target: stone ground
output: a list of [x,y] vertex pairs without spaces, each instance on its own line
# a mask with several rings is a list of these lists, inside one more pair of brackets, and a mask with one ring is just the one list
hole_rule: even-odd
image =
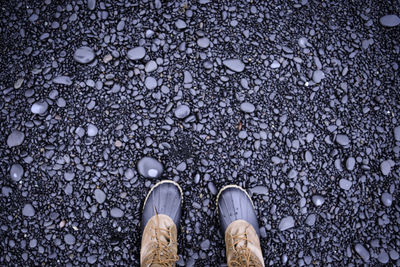
[[400,80],[399,75],[400,41],[400,3],[396,1],[324,1],[304,0],[282,1],[129,1],[19,1],[11,0],[0,3],[0,96],[1,124],[0,163],[1,169],[0,222],[1,266],[138,265],[140,242],[140,216],[144,198],[151,186],[161,179],[174,179],[186,191],[179,244],[180,266],[219,266],[225,264],[224,246],[216,217],[215,199],[218,189],[229,183],[241,185],[251,193],[259,218],[264,258],[267,264],[282,265],[356,266],[386,264],[400,267],[400,207],[399,203],[400,149]]

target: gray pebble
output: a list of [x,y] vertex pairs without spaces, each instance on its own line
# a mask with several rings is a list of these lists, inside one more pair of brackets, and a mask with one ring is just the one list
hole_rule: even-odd
[[313,226],[315,223],[316,219],[316,215],[314,214],[309,214],[306,219],[306,224],[310,226]]
[[394,27],[400,24],[400,18],[396,15],[386,15],[382,17],[379,20],[381,24],[382,25],[388,27]]
[[95,57],[95,54],[92,48],[85,46],[78,48],[75,52],[73,56],[74,60],[80,63],[85,64],[92,62]]
[[18,130],[12,130],[12,131],[8,137],[7,140],[7,144],[10,148],[13,147],[21,145],[23,142],[25,137],[24,133]]
[[74,173],[70,172],[65,172],[64,175],[64,179],[67,181],[72,181],[74,179],[75,175]]
[[313,159],[312,155],[310,151],[306,151],[305,156],[306,162],[310,163],[314,160]]
[[353,183],[349,180],[342,178],[341,180],[340,178],[339,184],[340,188],[347,191],[348,190],[351,188],[352,184]]
[[94,10],[96,5],[96,0],[88,0],[88,9],[90,10]]
[[400,141],[400,126],[398,126],[394,128],[394,136],[396,141]]
[[23,207],[22,213],[24,216],[31,217],[35,215],[35,211],[32,205],[30,204],[25,204],[24,209]]
[[65,243],[69,245],[74,245],[76,241],[75,236],[72,236],[74,235],[68,233],[68,234],[65,235],[64,238]]
[[186,118],[190,113],[190,109],[189,106],[185,105],[180,105],[175,109],[174,113],[175,117],[179,118],[180,119]]
[[43,114],[47,111],[48,107],[48,103],[46,101],[42,100],[35,102],[31,107],[31,112],[35,114]]
[[301,37],[300,39],[299,37],[298,44],[301,48],[306,48],[308,43],[308,42],[307,38],[303,37]]
[[315,206],[322,206],[324,204],[325,200],[326,199],[322,196],[320,195],[314,195],[312,198],[312,202],[313,202]]
[[399,253],[395,250],[392,249],[389,253],[391,259],[394,260],[398,260],[399,258]]
[[11,166],[10,173],[11,179],[16,182],[20,181],[24,173],[24,171],[23,167],[19,164],[14,164]]
[[207,238],[207,240],[205,240],[202,242],[201,242],[200,246],[202,250],[208,250],[210,247],[210,242]]
[[270,67],[273,69],[276,69],[280,67],[281,64],[277,61],[275,60],[271,63]]
[[386,207],[390,207],[392,205],[393,199],[392,195],[390,193],[386,192],[382,194],[381,197],[382,202]]
[[175,27],[176,25],[177,29],[181,30],[186,28],[187,26],[186,22],[180,19],[179,19],[175,22]]
[[150,76],[146,78],[145,81],[145,85],[147,89],[152,90],[156,88],[157,86],[157,81],[154,77],[150,77]]
[[193,79],[191,73],[189,71],[185,70],[184,73],[184,83],[187,84],[192,83]]
[[119,218],[123,217],[124,213],[121,209],[117,208],[112,208],[110,212],[111,216],[114,218]]
[[237,59],[227,59],[229,60],[224,60],[223,63],[226,67],[235,72],[242,72],[244,70],[245,66],[243,62],[241,60]]
[[389,160],[387,160],[383,161],[380,165],[380,169],[382,173],[384,176],[388,176],[390,174],[391,170],[391,165]]
[[320,83],[322,80],[323,78],[324,80],[325,76],[324,72],[320,70],[317,70],[313,72],[313,76],[312,78],[315,83]]
[[288,216],[284,218],[280,221],[279,226],[278,226],[280,231],[283,231],[291,228],[294,227],[294,220],[292,216]]
[[88,123],[87,131],[87,135],[91,137],[96,136],[98,133],[98,128],[94,125],[90,123],[89,125]]
[[139,173],[143,176],[147,178],[156,178],[160,177],[163,171],[163,167],[161,163],[155,159],[150,157],[145,157],[140,160],[139,161],[137,166],[138,170]]
[[384,264],[388,263],[389,259],[389,255],[388,254],[385,250],[381,250],[380,254],[378,256],[378,260],[379,262]]
[[348,136],[347,135],[339,134],[336,137],[336,142],[341,145],[344,146],[345,146],[349,145],[350,141]]
[[349,157],[346,161],[346,166],[347,170],[351,171],[354,170],[355,165],[355,161],[356,162],[354,157]]
[[145,48],[138,46],[140,47],[137,47],[133,48],[128,51],[127,56],[130,60],[139,60],[144,58],[146,54],[146,52]]
[[199,45],[201,48],[205,48],[209,47],[210,42],[208,38],[206,37],[204,37],[197,40],[198,47]]
[[370,258],[370,255],[367,249],[361,244],[356,244],[355,246],[355,250],[358,254],[364,261],[364,262],[368,263]]
[[72,81],[70,77],[66,76],[58,76],[53,79],[53,82],[56,84],[68,85],[66,86],[72,85]]
[[241,104],[240,107],[241,110],[246,113],[250,113],[254,112],[255,108],[256,107],[252,104],[248,102],[245,102]]
[[104,202],[106,199],[106,194],[100,189],[95,189],[94,193],[96,201],[100,204],[104,203]]
[[154,60],[150,60],[152,61],[147,62],[145,66],[145,71],[148,73],[152,72],[156,70],[158,66],[156,62]]

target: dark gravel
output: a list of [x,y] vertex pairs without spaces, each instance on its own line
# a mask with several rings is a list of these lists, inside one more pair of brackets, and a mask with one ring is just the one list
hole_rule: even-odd
[[399,68],[400,48],[399,1],[319,1],[307,0],[285,1],[169,1],[153,0],[139,1],[21,1],[11,0],[0,3],[0,96],[1,124],[0,164],[1,168],[0,223],[0,266],[60,266],[113,265],[138,266],[140,243],[140,216],[144,198],[153,184],[166,177],[180,183],[185,193],[179,244],[180,266],[219,266],[225,264],[225,250],[216,215],[215,198],[220,187],[232,183],[241,185],[251,193],[258,214],[263,252],[267,264],[282,265],[354,266],[386,264],[400,267],[400,207],[399,203],[400,169],[400,83]]

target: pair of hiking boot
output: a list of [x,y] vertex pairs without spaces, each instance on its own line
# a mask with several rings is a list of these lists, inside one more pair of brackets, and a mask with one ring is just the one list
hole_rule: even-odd
[[[142,220],[142,238],[140,260],[141,266],[174,266],[179,259],[177,245],[177,232],[179,228],[183,195],[181,187],[176,183],[170,180],[166,180],[158,183],[152,187],[145,200],[144,204]],[[249,196],[245,190],[238,186],[232,185],[228,185],[221,189],[217,197],[218,214],[222,232],[225,238],[226,250],[226,255],[228,266],[245,266],[264,267],[264,263],[259,238],[259,228],[253,204]]]

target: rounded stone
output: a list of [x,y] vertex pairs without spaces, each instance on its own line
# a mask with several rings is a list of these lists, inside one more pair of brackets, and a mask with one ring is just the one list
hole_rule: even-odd
[[124,216],[124,212],[120,209],[118,208],[112,208],[110,211],[110,215],[114,218],[120,218]]
[[43,114],[47,111],[48,107],[48,103],[46,101],[42,100],[35,102],[31,107],[31,112],[35,114]]
[[384,264],[388,263],[389,259],[389,256],[387,252],[383,250],[381,250],[380,254],[378,256],[378,260],[379,262]]
[[7,144],[10,148],[13,147],[21,145],[23,143],[25,135],[24,134],[24,133],[18,130],[12,130],[11,134],[8,136],[7,140]]
[[381,24],[382,25],[386,27],[394,27],[400,24],[400,18],[396,15],[392,14],[390,15],[386,15],[380,18],[379,20]]
[[347,191],[348,190],[351,188],[352,184],[353,183],[349,180],[342,178],[341,180],[340,178],[339,184],[340,188]]
[[338,134],[336,137],[336,142],[341,145],[344,146],[345,146],[349,145],[350,141],[349,137],[346,135],[342,134]]
[[150,60],[152,61],[147,62],[145,66],[145,71],[148,73],[152,72],[156,70],[158,66],[156,62],[154,60]]
[[185,105],[180,105],[175,109],[174,113],[175,117],[179,118],[180,119],[186,118],[190,114],[190,110],[189,106]]
[[237,59],[227,59],[229,60],[224,60],[223,63],[226,67],[235,72],[242,72],[244,70],[245,66],[245,65],[241,60]]
[[312,202],[313,202],[315,206],[322,206],[324,204],[325,200],[326,199],[322,196],[320,195],[314,195],[312,198]]
[[19,164],[14,164],[11,166],[10,173],[11,179],[16,182],[20,181],[24,173],[24,171],[23,167]]
[[288,216],[284,218],[280,221],[279,226],[278,226],[280,231],[283,231],[291,228],[294,227],[295,222],[294,221],[293,217],[292,216]]
[[364,261],[364,262],[368,263],[370,258],[370,255],[367,249],[361,244],[356,244],[355,246],[355,250],[358,254]]
[[347,170],[351,171],[354,170],[355,164],[356,162],[354,157],[349,157],[346,161],[346,166]]
[[163,167],[161,163],[155,159],[150,157],[145,157],[138,161],[137,167],[139,174],[147,178],[156,178],[160,177],[163,172]]
[[95,125],[91,124],[88,124],[87,131],[87,135],[91,137],[96,136],[98,133],[98,129]]
[[145,85],[147,89],[152,90],[156,88],[157,86],[157,81],[154,77],[148,76],[150,77],[146,77],[145,81]]
[[381,197],[382,202],[386,207],[390,207],[392,205],[393,199],[392,194],[391,194],[387,192],[386,192],[382,194]]
[[383,161],[380,165],[380,169],[382,173],[384,176],[388,176],[390,174],[391,170],[391,166],[390,161],[387,160]]
[[74,60],[80,63],[85,64],[92,62],[95,57],[95,54],[92,48],[85,46],[78,48],[75,52],[73,58],[74,56]]
[[210,43],[209,39],[206,37],[204,37],[197,40],[198,47],[199,45],[201,48],[205,48],[209,47]]
[[25,204],[22,211],[22,214],[27,217],[31,217],[35,215],[35,210],[31,204]]
[[96,201],[100,204],[104,203],[104,202],[106,199],[106,194],[100,189],[95,189],[94,194]]
[[313,72],[313,77],[312,77],[314,82],[316,83],[320,83],[325,77],[325,76],[324,72],[320,70],[317,70]]
[[127,56],[130,60],[139,60],[144,58],[146,54],[146,49],[140,46],[138,47],[133,48],[128,51]]
[[252,104],[248,102],[245,102],[241,104],[240,107],[241,110],[246,113],[251,113],[255,111],[255,106]]
[[69,245],[74,245],[76,241],[75,236],[72,236],[74,235],[68,233],[68,234],[65,235],[64,238],[65,243]]

